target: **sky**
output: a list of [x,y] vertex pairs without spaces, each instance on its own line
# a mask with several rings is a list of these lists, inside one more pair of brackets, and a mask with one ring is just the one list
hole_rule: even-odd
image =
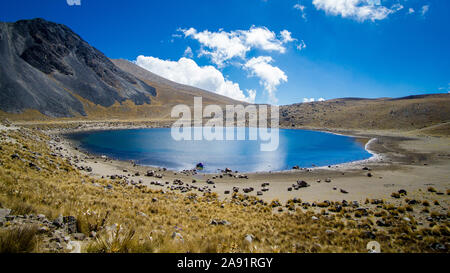
[[446,93],[450,91],[450,1],[444,0],[196,0],[189,1],[109,0],[0,0],[0,21],[12,22],[21,19],[41,18],[66,25],[88,42],[109,57],[127,59],[150,71],[175,81],[195,86],[240,100],[258,103],[268,103],[281,105],[346,97],[399,97],[417,94]]

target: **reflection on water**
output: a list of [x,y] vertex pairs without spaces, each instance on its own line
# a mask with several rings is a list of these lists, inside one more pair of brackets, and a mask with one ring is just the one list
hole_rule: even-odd
[[279,145],[277,150],[269,152],[260,151],[261,140],[249,140],[249,128],[229,128],[225,130],[235,130],[235,133],[245,132],[246,140],[230,140],[210,141],[204,140],[176,141],[171,138],[171,128],[154,128],[148,129],[113,130],[72,134],[70,137],[80,142],[82,148],[99,155],[106,155],[112,158],[124,160],[133,160],[140,165],[158,166],[176,170],[191,169],[199,162],[204,163],[204,172],[216,172],[227,167],[241,172],[274,171],[290,169],[297,164],[301,167],[322,166],[330,165],[369,158],[371,155],[364,148],[362,144],[349,137],[314,131],[287,129],[279,129]]

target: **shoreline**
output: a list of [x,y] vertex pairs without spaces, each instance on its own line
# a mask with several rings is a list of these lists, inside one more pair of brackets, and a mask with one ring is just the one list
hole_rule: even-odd
[[[329,166],[333,168],[356,168],[361,167],[365,164],[370,163],[378,163],[384,159],[383,154],[369,148],[369,146],[378,139],[374,137],[361,136],[353,134],[346,134],[325,130],[317,129],[287,128],[281,127],[280,129],[300,130],[313,131],[337,135],[350,137],[357,141],[356,139],[361,138],[368,139],[364,146],[365,150],[372,155],[371,157],[364,159],[345,162],[331,165],[307,167],[302,167],[299,169],[304,169],[317,170],[329,168]],[[74,145],[72,148],[81,149],[84,154],[92,156],[103,156],[83,149],[77,141],[70,138],[70,134],[107,131],[114,130],[152,129],[169,128],[167,127],[159,127],[137,126],[131,126],[124,127],[122,126],[116,127],[96,127],[92,128],[70,129],[63,133],[52,130],[46,131],[52,134],[56,134]],[[294,171],[292,169],[288,169],[284,170],[268,171],[244,172],[238,172],[242,174],[274,174]],[[136,164],[140,166],[152,168],[165,168],[170,171],[179,172],[183,170],[172,169],[165,166],[159,166]],[[203,172],[200,174],[211,175],[219,174],[217,172],[206,173],[208,172]],[[130,161],[114,158],[113,160],[125,162],[129,162]],[[227,168],[225,165],[223,169]]]
[[[98,177],[123,176],[130,181],[142,180],[142,183],[154,189],[168,189],[168,183],[178,179],[188,183],[197,179],[196,187],[206,187],[210,191],[218,193],[223,200],[231,197],[223,192],[232,191],[233,187],[238,187],[240,193],[243,188],[255,188],[248,195],[256,195],[263,183],[270,182],[270,190],[259,197],[267,201],[278,199],[283,202],[299,196],[304,200],[311,201],[349,199],[363,201],[368,197],[377,198],[384,198],[391,195],[393,190],[405,189],[409,191],[415,191],[429,184],[438,185],[442,190],[450,188],[448,177],[450,177],[450,140],[446,138],[426,138],[406,136],[397,134],[375,134],[371,132],[339,131],[333,132],[325,131],[329,133],[345,134],[352,137],[369,139],[365,145],[366,150],[376,154],[368,159],[344,163],[337,165],[302,169],[271,172],[237,173],[248,177],[243,179],[225,176],[219,178],[220,174],[214,173],[208,174],[204,173],[198,174],[168,170],[163,171],[161,167],[154,167],[134,165],[128,161],[113,160],[109,159],[105,160],[98,156],[75,149],[63,135],[72,132],[81,130],[46,130],[62,138],[68,156],[75,154],[84,160],[74,164],[78,166],[89,166],[93,171],[85,173]],[[298,180],[308,181],[309,187],[297,190],[287,191]],[[143,176],[149,170],[161,174],[162,178],[149,177]],[[150,126],[113,126],[117,129],[148,128]],[[96,126],[94,130],[105,130],[112,129],[107,126]],[[443,151],[448,151],[449,157],[438,156]],[[424,151],[414,151],[418,146],[425,146]],[[140,178],[133,176],[134,172],[141,172]],[[344,189],[348,194],[341,194],[339,189]],[[214,181],[213,185],[207,183],[208,179]],[[81,128],[84,132],[93,128]],[[323,182],[327,179],[331,179],[331,183]],[[163,185],[155,185],[151,183],[156,182]],[[430,150],[431,145],[436,147]],[[127,173],[122,172],[127,169]]]

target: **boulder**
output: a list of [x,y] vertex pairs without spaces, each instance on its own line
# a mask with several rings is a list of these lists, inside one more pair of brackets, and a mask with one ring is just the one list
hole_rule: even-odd
[[57,227],[62,227],[64,224],[64,220],[62,215],[59,215],[58,217],[54,219],[53,224]]
[[64,219],[63,220],[66,225],[68,233],[77,233],[77,219],[73,216],[66,216],[62,218]]
[[307,187],[310,186],[306,181],[300,180],[298,182],[297,180],[297,185],[301,188]]
[[82,241],[86,239],[86,235],[82,233],[76,233],[72,234],[73,238],[78,241]]
[[247,243],[251,244],[253,242],[254,238],[255,237],[251,234],[247,234],[244,238],[244,241]]
[[6,216],[10,215],[11,211],[11,209],[0,209],[0,220],[4,218],[6,218]]

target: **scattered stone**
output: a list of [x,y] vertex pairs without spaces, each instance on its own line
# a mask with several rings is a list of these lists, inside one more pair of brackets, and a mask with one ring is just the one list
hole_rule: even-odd
[[446,246],[440,243],[435,242],[435,243],[430,244],[430,248],[436,251],[446,251],[447,247],[446,249]]
[[78,241],[82,241],[86,239],[86,235],[82,233],[76,233],[72,234],[73,238]]
[[64,217],[63,218],[65,225],[66,223],[67,229],[67,230],[70,234],[78,232],[77,231],[77,219],[73,216],[66,216]]
[[2,218],[6,218],[6,216],[9,216],[11,212],[11,209],[0,209],[0,221]]
[[376,236],[373,232],[369,231],[365,231],[367,232],[363,232],[363,238],[366,239],[375,239],[376,237]]
[[184,242],[183,236],[179,233],[177,232],[173,232],[171,237],[173,237],[171,238],[177,241]]
[[391,197],[398,199],[401,197],[399,193],[395,192],[391,194]]
[[388,223],[381,219],[379,220],[377,220],[376,224],[381,227],[386,227],[390,226]]
[[297,180],[297,185],[301,188],[308,187],[310,186],[306,181],[300,180],[298,182]]
[[247,234],[244,239],[244,241],[250,244],[253,242],[254,238],[255,237],[251,234]]
[[140,216],[144,217],[148,217],[145,213],[141,212],[136,213]]
[[64,220],[62,215],[59,215],[55,220],[54,218],[53,224],[57,227],[62,227],[64,224]]

